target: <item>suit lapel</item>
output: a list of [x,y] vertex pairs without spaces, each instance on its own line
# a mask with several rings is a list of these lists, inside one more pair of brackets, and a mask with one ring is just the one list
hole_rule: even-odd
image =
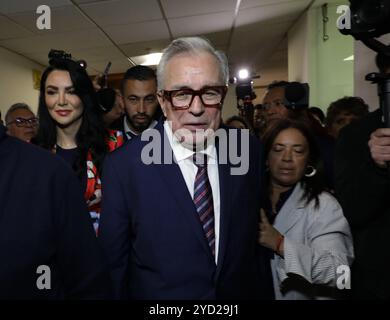
[[[13,138],[6,138],[6,134],[4,128],[0,124],[0,167],[5,169],[1,172],[0,187],[0,222],[1,222],[9,197],[9,193],[13,188],[17,180],[14,177],[17,172],[18,167],[15,167],[19,161],[19,152],[17,151],[18,147],[16,142],[13,146],[11,142]],[[11,141],[6,141],[10,139]]]
[[218,166],[219,172],[220,196],[220,222],[219,243],[219,247],[217,267],[217,276],[219,275],[221,268],[223,264],[228,242],[229,230],[230,223],[231,217],[231,207],[230,203],[231,197],[231,189],[232,185],[231,183],[231,179],[229,179],[230,172],[230,168],[228,164],[221,164]]
[[6,137],[6,128],[2,125],[0,123],[0,143],[2,139]]
[[230,202],[232,198],[232,186],[230,174],[230,169],[229,158],[226,164],[221,163],[219,156],[220,152],[228,152],[225,154],[229,154],[228,145],[224,146],[223,144],[222,147],[217,139],[216,144],[218,160],[218,173],[219,177],[220,199],[220,221],[219,242],[219,246],[217,268],[216,277],[218,277],[222,267],[225,255],[227,249],[227,245],[229,236],[229,229],[231,217],[231,206]]
[[301,185],[299,182],[295,187],[293,192],[288,199],[276,217],[274,225],[276,229],[283,234],[285,234],[297,223],[300,218],[301,211],[305,206],[301,199],[303,194],[303,190]]

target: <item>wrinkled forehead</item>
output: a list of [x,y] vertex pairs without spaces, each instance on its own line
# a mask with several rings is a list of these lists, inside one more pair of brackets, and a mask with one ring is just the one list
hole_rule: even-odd
[[221,84],[221,76],[222,70],[220,70],[220,66],[216,57],[210,53],[206,51],[196,51],[192,52],[187,52],[178,54],[169,59],[167,63],[165,68],[164,73],[165,80],[171,80],[175,81],[184,78],[192,79],[190,78],[194,77],[207,76],[210,81],[210,85],[214,85]]
[[31,118],[35,116],[30,110],[24,108],[20,108],[15,110],[9,115],[12,120],[13,120],[19,117],[27,119]]

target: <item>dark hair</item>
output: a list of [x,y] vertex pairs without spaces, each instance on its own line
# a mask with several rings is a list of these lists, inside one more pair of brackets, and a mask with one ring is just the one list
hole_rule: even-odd
[[121,90],[122,94],[124,92],[124,88],[126,81],[131,79],[134,80],[144,81],[151,80],[155,80],[157,84],[157,80],[156,73],[152,68],[145,66],[141,65],[137,65],[127,70],[121,82]]
[[[263,137],[264,145],[264,162],[265,164],[272,147],[272,146],[279,133],[286,129],[293,128],[301,132],[307,141],[309,149],[309,156],[307,164],[313,166],[317,171],[314,176],[310,177],[303,176],[300,181],[302,184],[304,191],[302,199],[306,199],[306,204],[310,203],[313,200],[315,200],[315,207],[319,207],[319,194],[325,190],[325,185],[323,175],[323,164],[320,150],[314,135],[310,128],[303,122],[292,119],[283,119],[278,121],[277,121],[267,129]],[[268,189],[270,183],[268,175]]]
[[[127,70],[121,82],[121,92],[123,95],[126,82],[126,81],[131,79],[140,81],[155,80],[157,86],[157,76],[155,70],[149,67],[141,65],[137,65]],[[158,121],[163,115],[161,107],[158,106],[153,116],[153,119]]]
[[267,86],[267,90],[272,90],[270,89],[281,87],[281,88],[285,88],[289,83],[288,81],[274,81]]
[[324,123],[325,119],[325,115],[323,111],[320,108],[316,107],[312,106],[314,107],[310,107],[309,106],[308,111],[311,113],[315,115],[320,119],[321,123]]
[[378,68],[381,73],[389,73],[390,71],[390,57],[384,54],[380,53],[378,53],[376,57],[376,64]]
[[226,120],[225,119],[225,124],[229,126],[230,126],[230,123],[234,121],[237,121],[242,123],[246,129],[249,129],[249,126],[247,122],[244,118],[235,115],[230,117]]
[[56,123],[50,115],[45,102],[45,89],[46,81],[50,73],[55,70],[59,70],[68,71],[74,87],[76,95],[80,98],[84,106],[81,125],[76,135],[76,141],[78,148],[78,155],[73,168],[81,178],[86,169],[86,162],[88,151],[91,151],[92,161],[96,166],[99,173],[101,173],[103,159],[108,151],[106,143],[107,135],[102,122],[101,115],[98,111],[96,93],[92,83],[86,71],[81,65],[74,61],[69,59],[55,59],[50,62],[51,64],[44,72],[41,79],[38,113],[40,123],[36,139],[36,143],[44,148],[51,150],[56,145],[57,139]]
[[331,103],[327,110],[326,123],[327,127],[331,127],[333,124],[337,116],[342,113],[349,113],[354,115],[358,117],[363,117],[368,114],[369,107],[362,98],[358,97],[344,97]]

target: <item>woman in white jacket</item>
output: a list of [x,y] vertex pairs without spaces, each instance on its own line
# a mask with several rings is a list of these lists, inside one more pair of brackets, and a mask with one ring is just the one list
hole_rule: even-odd
[[333,299],[339,296],[343,289],[348,289],[350,285],[349,268],[353,259],[353,246],[351,232],[347,221],[337,200],[330,194],[324,191],[322,175],[321,157],[314,136],[303,123],[293,120],[280,120],[266,134],[264,138],[265,153],[268,178],[268,188],[262,210],[259,237],[260,244],[274,251],[271,263],[275,294],[277,300],[285,299],[289,300],[308,299]]

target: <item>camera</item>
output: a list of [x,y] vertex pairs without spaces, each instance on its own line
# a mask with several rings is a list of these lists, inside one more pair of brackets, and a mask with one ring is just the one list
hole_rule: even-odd
[[51,49],[48,55],[49,60],[49,64],[51,64],[56,60],[68,60],[73,61],[78,64],[84,69],[86,69],[87,65],[86,61],[84,60],[79,60],[75,61],[72,59],[72,55],[69,53],[67,53],[63,50]]
[[251,81],[246,81],[248,82],[241,82],[237,83],[236,90],[236,96],[238,100],[243,100],[248,99],[248,98],[252,100],[255,99],[256,96],[253,90],[252,84]]
[[350,29],[341,29],[340,32],[345,35],[352,35],[356,40],[360,40],[369,48],[377,52],[390,57],[390,46],[382,43],[375,38],[379,37],[390,32],[390,24],[388,23],[390,20],[390,2],[387,0],[350,0],[350,6],[351,22]]
[[[340,30],[341,33],[348,35],[352,35],[355,39],[363,42],[367,47],[388,58],[390,58],[390,45],[386,45],[375,38],[390,32],[390,4],[389,0],[350,0],[351,22],[351,28]],[[379,100],[379,104],[382,111],[382,119],[386,127],[390,129],[390,73],[376,73],[374,72],[367,75],[365,79],[377,85]],[[388,164],[388,173],[390,176],[390,167]]]
[[252,81],[248,81],[242,82],[238,82],[236,87],[237,107],[239,109],[240,113],[241,116],[246,117],[246,115],[251,114],[253,111],[253,105],[252,101],[256,98],[256,94],[253,90]]
[[286,85],[285,90],[284,105],[291,110],[298,110],[307,109],[309,106],[309,85],[306,83],[294,82],[290,82]]
[[352,35],[355,39],[360,40],[370,37],[378,37],[390,32],[390,2],[387,0],[350,0],[351,22],[351,29],[341,29],[341,33],[348,35]]

